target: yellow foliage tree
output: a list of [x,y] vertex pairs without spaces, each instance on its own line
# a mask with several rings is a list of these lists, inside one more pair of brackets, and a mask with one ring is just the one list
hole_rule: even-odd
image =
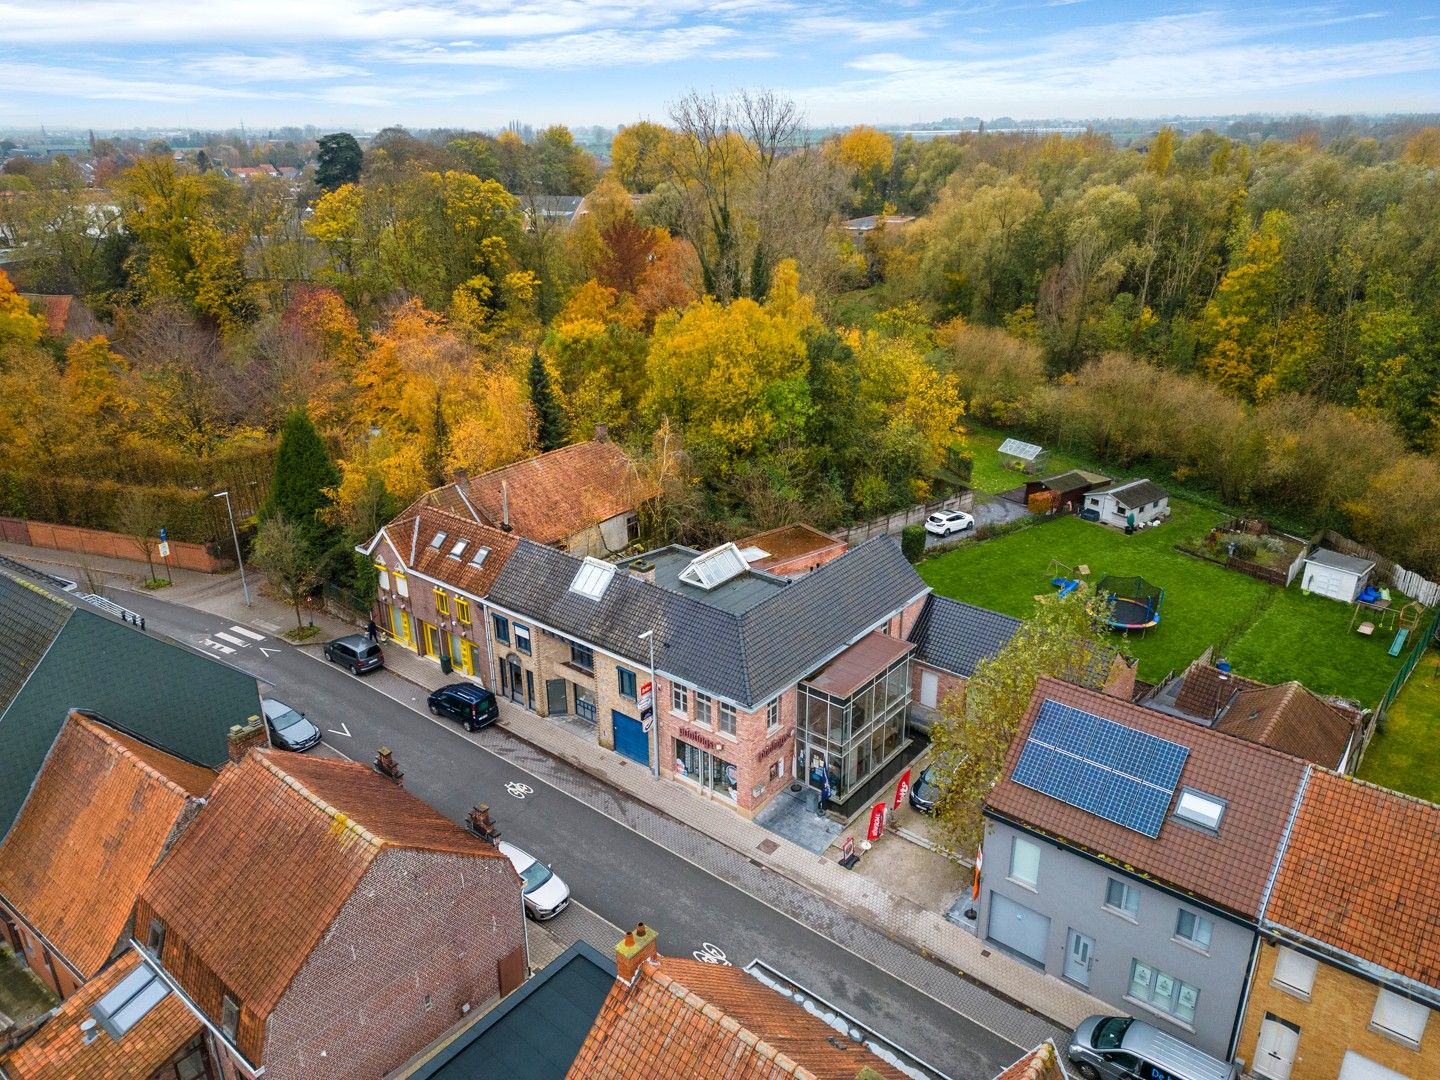
[[11,344],[22,345],[33,345],[39,341],[45,327],[43,320],[30,311],[28,303],[14,288],[13,284],[4,271],[0,269],[0,347]]

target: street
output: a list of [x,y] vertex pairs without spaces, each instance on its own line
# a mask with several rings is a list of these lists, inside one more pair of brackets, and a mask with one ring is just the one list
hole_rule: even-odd
[[[276,636],[271,625],[235,623],[143,593],[127,592],[115,598],[147,619],[147,630],[183,641],[262,680],[262,691],[304,712],[321,728],[328,749],[368,763],[381,744],[390,747],[404,772],[406,788],[458,822],[475,803],[488,802],[503,836],[552,866],[570,884],[576,901],[620,928],[643,921],[658,928],[662,953],[705,956],[742,966],[756,957],[957,1080],[991,1078],[1019,1055],[1021,1048],[838,945],[861,931],[854,919],[810,894],[766,871],[681,824],[658,818],[654,810],[495,727],[473,735],[427,714],[424,690],[385,670],[360,679],[321,659],[319,644],[295,647]],[[955,975],[907,952],[907,960],[934,969],[933,977]],[[637,831],[642,827],[666,832],[663,846]]]

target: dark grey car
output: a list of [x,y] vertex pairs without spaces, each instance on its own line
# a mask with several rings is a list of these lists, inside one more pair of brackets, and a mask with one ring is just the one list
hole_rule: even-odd
[[332,640],[324,645],[324,655],[326,659],[349,668],[354,674],[359,675],[382,668],[384,664],[383,655],[379,646],[363,635],[355,634]]

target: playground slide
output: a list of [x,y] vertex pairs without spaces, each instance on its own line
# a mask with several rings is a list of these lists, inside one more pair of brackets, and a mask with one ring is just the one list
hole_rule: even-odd
[[1406,641],[1409,631],[1408,627],[1399,630],[1388,651],[1388,655],[1394,657],[1399,655]]

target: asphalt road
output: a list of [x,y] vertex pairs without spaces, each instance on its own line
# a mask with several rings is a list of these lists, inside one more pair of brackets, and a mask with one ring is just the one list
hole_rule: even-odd
[[[989,1080],[1019,1056],[1020,1048],[865,961],[793,919],[565,793],[600,787],[594,777],[547,758],[545,774],[558,779],[555,787],[511,760],[524,745],[496,727],[481,733],[476,741],[425,712],[424,691],[386,671],[361,680],[320,659],[318,646],[297,648],[252,624],[267,640],[256,642],[233,632],[224,618],[129,591],[116,599],[146,618],[148,629],[191,644],[261,679],[263,691],[304,712],[322,729],[327,744],[346,756],[369,761],[379,745],[389,745],[405,773],[405,787],[458,822],[475,803],[488,802],[503,836],[556,868],[578,901],[619,927],[642,921],[659,928],[661,952],[682,957],[711,943],[739,967],[757,957],[855,1017],[881,1035],[959,1080]],[[814,926],[849,918],[815,897]],[[522,799],[508,797],[505,785],[514,781],[533,789]],[[629,798],[614,791],[612,801],[622,817]],[[233,652],[223,655],[206,642],[225,644]]]

